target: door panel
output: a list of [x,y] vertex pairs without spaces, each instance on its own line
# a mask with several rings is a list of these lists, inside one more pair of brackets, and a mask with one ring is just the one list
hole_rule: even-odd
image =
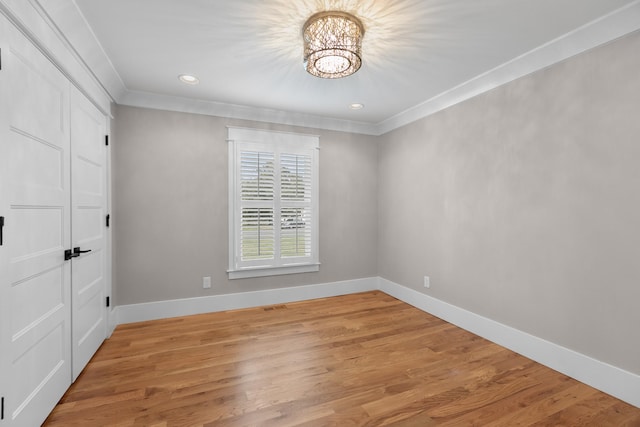
[[[64,280],[61,269],[55,268],[41,274],[21,282],[16,281],[17,285],[12,286],[10,298],[12,302],[10,310],[13,326],[12,331],[14,336],[19,335],[30,330],[35,319],[41,319],[46,318],[48,313],[56,310],[59,306],[64,304]],[[41,298],[34,299],[33,294],[40,293]]]
[[24,132],[32,137],[45,142],[59,142],[68,136],[66,123],[68,116],[67,109],[68,83],[65,77],[32,45],[13,27],[11,40],[15,42],[11,47],[10,73],[14,78],[10,86],[11,96],[12,124],[18,132]]
[[[65,153],[58,145],[52,144],[31,134],[22,134],[23,130],[15,127],[13,137],[5,143],[12,145],[9,151],[12,155],[8,160],[7,171],[9,175],[13,177],[15,181],[26,187],[47,188],[54,197],[60,197],[60,193],[64,193],[64,174],[63,169],[68,166],[64,158]],[[45,170],[38,170],[39,166],[44,164],[48,165]]]
[[71,345],[70,341],[71,319],[70,295],[71,264],[63,259],[64,249],[70,247],[70,144],[68,121],[69,84],[65,77],[17,30],[1,17],[0,23],[5,39],[2,46],[2,71],[3,115],[0,151],[2,194],[1,215],[5,216],[4,243],[2,247],[0,297],[3,301],[0,334],[3,378],[9,386],[2,390],[5,401],[5,417],[13,427],[40,425],[71,383]]
[[106,337],[107,326],[106,293],[106,233],[104,219],[106,215],[107,198],[106,193],[106,151],[104,141],[106,126],[106,119],[78,90],[72,89],[71,100],[72,192],[72,246],[91,251],[73,259],[72,272],[72,312],[73,322],[72,339],[73,381],[77,377]]

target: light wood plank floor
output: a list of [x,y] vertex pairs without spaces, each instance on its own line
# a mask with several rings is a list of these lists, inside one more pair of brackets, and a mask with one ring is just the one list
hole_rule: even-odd
[[336,426],[510,426],[525,425],[566,426],[640,426],[640,410],[397,300],[379,291],[282,305],[121,325],[101,348],[46,421],[45,426]]

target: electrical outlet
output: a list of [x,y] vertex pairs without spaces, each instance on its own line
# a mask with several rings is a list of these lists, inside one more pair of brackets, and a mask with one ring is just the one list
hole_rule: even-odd
[[211,277],[207,276],[208,277],[203,277],[202,285],[204,289],[208,289],[211,288]]
[[426,288],[430,288],[430,280],[429,276],[424,276],[424,287]]

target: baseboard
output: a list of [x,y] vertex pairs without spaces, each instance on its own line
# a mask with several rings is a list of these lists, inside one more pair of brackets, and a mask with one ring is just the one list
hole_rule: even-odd
[[635,406],[640,408],[640,376],[500,323],[382,278],[373,277],[345,281],[249,292],[117,306],[109,315],[109,324],[110,332],[118,324],[253,307],[276,304],[379,290],[413,306],[560,372]]
[[379,277],[378,285],[380,290],[413,306],[511,350],[635,406],[640,408],[640,376],[592,358],[585,355],[521,331],[484,317],[390,281]]
[[276,304],[342,295],[377,290],[378,284],[378,277],[366,278],[327,283],[239,293],[144,303],[117,306],[114,317],[118,324],[160,319],[181,316],[255,307],[265,305]]

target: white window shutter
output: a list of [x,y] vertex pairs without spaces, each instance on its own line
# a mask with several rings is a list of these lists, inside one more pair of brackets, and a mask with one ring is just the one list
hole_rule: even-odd
[[318,270],[318,137],[313,136],[235,128],[229,128],[230,152],[230,211],[230,253],[229,272],[230,278],[251,277]]
[[239,152],[240,160],[240,228],[239,232],[240,242],[240,261],[248,261],[262,259],[274,259],[275,255],[274,248],[275,235],[274,226],[274,169],[275,153],[271,152],[244,151]]
[[311,257],[312,251],[312,224],[313,220],[312,211],[312,157],[308,155],[282,153],[280,156],[281,222],[280,245],[282,258]]

